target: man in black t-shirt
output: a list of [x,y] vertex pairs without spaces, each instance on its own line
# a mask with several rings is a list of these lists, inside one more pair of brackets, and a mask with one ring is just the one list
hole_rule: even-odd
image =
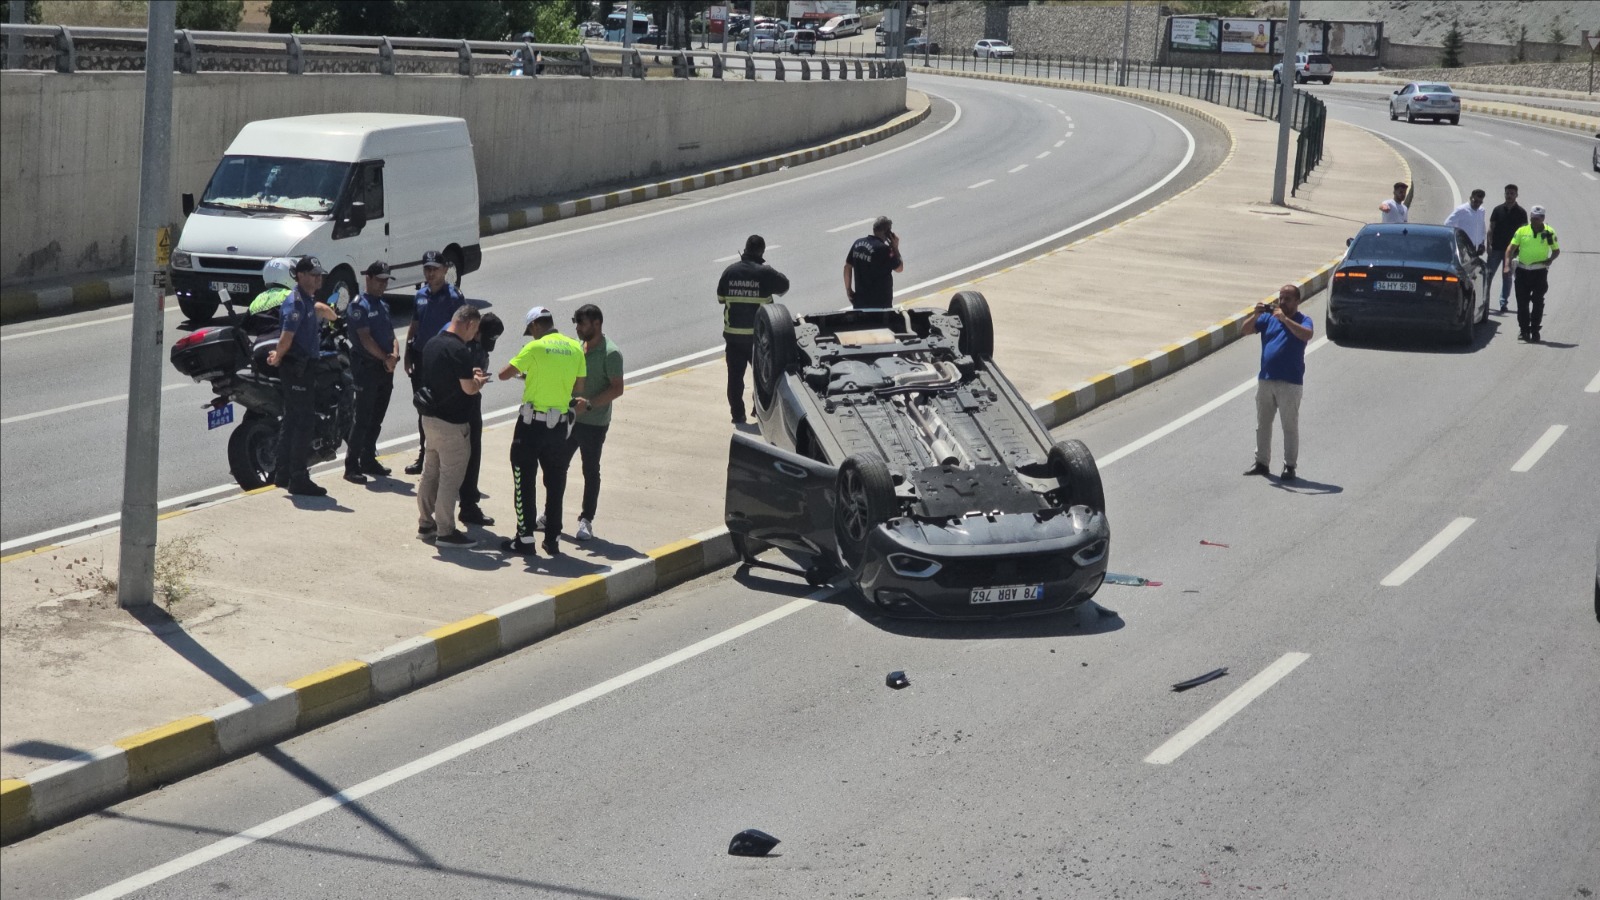
[[[1487,261],[1484,270],[1484,289],[1486,304],[1491,298],[1491,290],[1494,277],[1500,270],[1512,237],[1520,227],[1529,224],[1528,212],[1518,204],[1519,188],[1514,184],[1507,184],[1504,190],[1505,202],[1492,210],[1488,220]],[[1513,275],[1508,273],[1503,277],[1499,308],[1501,313],[1507,313],[1508,302],[1513,286]]]
[[418,536],[442,548],[470,549],[477,543],[457,530],[456,502],[471,455],[471,423],[476,412],[475,399],[489,379],[469,343],[477,337],[482,317],[478,308],[464,304],[455,310],[446,329],[427,341],[421,355],[419,389],[416,402],[426,440],[423,468],[417,490],[419,513]]
[[844,264],[843,277],[847,297],[855,308],[887,308],[893,305],[893,274],[903,271],[903,261],[899,252],[899,238],[892,230],[892,220],[881,216],[874,222],[872,234],[857,240],[851,247]]

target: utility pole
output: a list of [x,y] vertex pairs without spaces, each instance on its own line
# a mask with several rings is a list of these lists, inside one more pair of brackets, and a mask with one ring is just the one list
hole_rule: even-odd
[[1300,0],[1289,0],[1287,30],[1283,43],[1283,54],[1279,82],[1279,127],[1272,193],[1272,204],[1280,206],[1286,205],[1285,192],[1285,182],[1287,178],[1288,153],[1293,107]]
[[164,255],[169,251],[167,229],[162,225],[168,207],[176,0],[153,0],[149,4],[138,217],[122,509],[121,514],[118,602],[121,608],[149,607],[153,604],[159,468],[162,352],[164,339],[166,278]]
[[1126,86],[1128,82],[1127,75],[1131,25],[1132,0],[1125,0],[1124,31],[1122,47],[1121,64],[1119,71],[1118,82],[1119,86]]
[[628,48],[632,46],[633,42],[632,36],[633,32],[634,0],[627,0],[623,33],[623,44],[624,48]]
[[[6,59],[6,68],[13,69],[19,69],[23,67],[24,46],[23,35],[15,32],[7,36]],[[9,11],[8,24],[17,25],[26,24],[26,0],[9,0]]]

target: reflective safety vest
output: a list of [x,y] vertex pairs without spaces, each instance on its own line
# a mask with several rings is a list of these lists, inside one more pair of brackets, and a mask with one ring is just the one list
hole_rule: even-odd
[[291,289],[281,286],[271,286],[256,296],[249,306],[248,313],[255,314],[265,312],[275,309],[282,305],[291,293]]
[[786,277],[760,259],[742,258],[726,268],[718,282],[718,300],[724,307],[724,335],[732,337],[752,337],[759,307],[771,302],[773,295],[787,293],[790,285]]

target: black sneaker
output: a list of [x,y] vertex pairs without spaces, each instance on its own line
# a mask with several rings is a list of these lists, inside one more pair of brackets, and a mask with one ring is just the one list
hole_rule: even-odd
[[386,477],[390,475],[392,471],[391,469],[382,465],[375,460],[369,460],[360,464],[359,469],[363,474],[380,477]]
[[355,484],[366,484],[368,480],[367,476],[355,470],[347,469],[342,476],[345,481]]
[[1542,341],[1541,330],[1536,328],[1531,331],[1529,341],[1533,343],[1538,343]]
[[1525,331],[1520,331],[1519,333],[1518,340],[1522,342],[1527,342],[1530,340],[1530,336],[1529,332]]
[[505,553],[526,555],[535,553],[535,544],[531,539],[525,541],[519,537],[512,537],[502,542],[501,548]]
[[1296,470],[1294,466],[1285,465],[1280,476],[1280,480],[1286,482],[1292,482],[1297,480]]
[[1268,466],[1263,463],[1257,462],[1249,469],[1242,473],[1245,476],[1265,476],[1270,474]]
[[418,525],[417,534],[420,536],[431,536],[436,534],[437,530],[436,524],[432,523]]
[[547,538],[541,543],[541,547],[548,556],[555,557],[561,555],[562,552],[560,548],[559,541],[553,538]]
[[460,532],[455,532],[436,536],[434,542],[436,546],[449,549],[471,549],[479,545],[477,541]]
[[457,518],[462,523],[487,527],[495,525],[495,520],[476,507],[462,508]]
[[323,497],[327,495],[327,490],[314,482],[307,475],[299,478],[291,480],[287,488],[289,494],[298,496]]
[[423,469],[423,457],[419,456],[415,462],[406,466],[404,469],[405,474],[410,475],[420,475]]

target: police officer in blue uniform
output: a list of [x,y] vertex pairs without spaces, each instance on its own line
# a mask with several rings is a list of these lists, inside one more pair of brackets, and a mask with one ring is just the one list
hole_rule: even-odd
[[324,497],[328,491],[311,480],[307,467],[315,415],[313,395],[316,366],[320,351],[318,318],[332,319],[335,315],[331,308],[315,299],[321,289],[325,269],[315,256],[306,256],[299,259],[293,270],[297,287],[281,305],[282,328],[277,345],[268,355],[268,365],[277,367],[284,396],[284,409],[277,448],[274,485],[286,488],[292,495]]
[[[406,337],[405,370],[412,380],[414,390],[421,386],[419,365],[422,348],[448,326],[455,312],[465,301],[458,289],[447,281],[447,260],[440,251],[427,251],[423,258],[424,283],[416,292],[413,318]],[[405,468],[406,475],[419,475],[422,471],[424,445],[420,445],[417,460]],[[419,437],[421,433],[421,422],[419,417]]]
[[365,484],[368,475],[387,476],[391,471],[376,460],[376,444],[393,391],[393,372],[400,360],[398,343],[384,294],[392,277],[388,265],[380,260],[372,263],[364,270],[365,288],[350,304],[346,313],[352,346],[351,359],[356,395],[354,422],[348,442],[344,478],[352,483]]

